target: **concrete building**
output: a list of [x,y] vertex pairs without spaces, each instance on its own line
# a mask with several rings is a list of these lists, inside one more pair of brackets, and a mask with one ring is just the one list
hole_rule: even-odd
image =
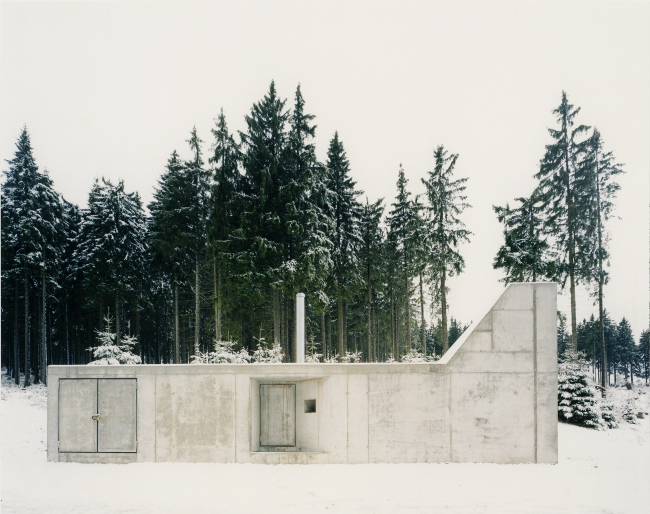
[[63,462],[138,462],[345,463],[487,462],[500,463],[557,463],[556,285],[544,283],[511,284],[486,315],[465,332],[439,362],[422,364],[282,364],[94,366],[50,366],[48,390],[48,460]]

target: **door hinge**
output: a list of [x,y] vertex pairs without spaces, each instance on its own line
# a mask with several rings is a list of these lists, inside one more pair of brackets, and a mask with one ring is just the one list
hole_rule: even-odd
[[57,441],[57,450],[60,451],[60,441]]

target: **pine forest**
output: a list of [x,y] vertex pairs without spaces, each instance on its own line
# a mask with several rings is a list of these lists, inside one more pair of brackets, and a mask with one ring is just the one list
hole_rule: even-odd
[[[56,191],[47,171],[36,164],[28,127],[18,135],[14,157],[6,161],[2,188],[2,361],[17,384],[22,373],[26,382],[45,382],[48,364],[126,364],[228,362],[292,362],[295,358],[295,294],[306,293],[306,358],[308,362],[423,362],[437,360],[461,335],[468,326],[454,317],[448,298],[450,279],[465,271],[463,254],[472,235],[463,222],[463,211],[472,207],[465,193],[468,178],[455,175],[460,156],[438,142],[432,142],[430,168],[422,181],[426,193],[416,196],[409,190],[408,169],[395,168],[396,197],[369,200],[356,184],[344,142],[336,132],[331,138],[324,163],[317,160],[314,140],[317,126],[298,85],[292,100],[283,99],[273,82],[245,117],[246,131],[231,133],[222,109],[209,135],[188,129],[187,142],[170,151],[149,206],[120,182],[97,179],[90,186],[86,209],[68,202]],[[650,335],[644,330],[637,342],[626,319],[611,320],[604,300],[611,235],[606,224],[614,214],[618,174],[624,172],[598,130],[579,123],[579,111],[563,92],[537,168],[530,170],[537,188],[503,206],[494,206],[494,215],[503,228],[503,242],[493,260],[505,283],[554,280],[571,296],[571,313],[558,313],[558,354],[562,357],[583,353],[590,364],[591,375],[604,388],[615,382],[650,378]],[[587,286],[598,313],[587,320],[576,320],[576,286]]]

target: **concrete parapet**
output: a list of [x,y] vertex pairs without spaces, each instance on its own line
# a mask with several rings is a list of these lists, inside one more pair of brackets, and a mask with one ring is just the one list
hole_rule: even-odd
[[[346,463],[450,462],[557,463],[557,394],[556,285],[545,283],[511,284],[483,317],[466,331],[439,362],[422,364],[278,364],[95,366],[49,366],[48,394],[48,460],[65,462],[151,462]],[[124,417],[124,434],[112,434],[111,444],[123,445],[124,451],[101,452],[103,432],[85,434],[86,417],[97,405],[81,405],[94,394],[106,399],[94,423],[119,422],[100,418],[119,411],[128,387],[118,396],[107,394],[106,379],[136,379],[137,417]],[[276,447],[264,447],[266,441],[290,442]],[[273,430],[292,431],[272,437],[267,436]],[[273,394],[273,386],[284,387],[282,395]],[[84,427],[79,427],[75,415],[84,419]],[[101,451],[87,451],[89,443]],[[83,385],[75,397],[76,384]],[[278,405],[260,405],[273,400]]]

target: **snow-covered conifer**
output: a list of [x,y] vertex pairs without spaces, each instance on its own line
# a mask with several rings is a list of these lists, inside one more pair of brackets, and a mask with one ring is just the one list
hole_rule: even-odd
[[566,359],[558,364],[558,408],[560,420],[590,428],[600,429],[603,425],[588,364],[582,354]]
[[252,361],[255,363],[282,363],[284,356],[283,350],[279,344],[275,343],[273,344],[267,343],[265,339],[261,338],[258,342],[258,348],[252,353]]
[[246,349],[243,348],[238,351],[235,350],[236,342],[232,341],[221,341],[215,341],[215,347],[213,351],[208,353],[197,352],[197,354],[193,357],[192,364],[243,364],[251,362],[251,357]]
[[88,365],[132,365],[141,364],[141,360],[139,356],[133,354],[132,351],[137,343],[137,338],[125,334],[118,342],[117,338],[117,334],[111,331],[111,318],[107,316],[104,320],[106,324],[106,328],[104,331],[98,330],[96,332],[99,345],[90,349],[95,360],[91,361]]

